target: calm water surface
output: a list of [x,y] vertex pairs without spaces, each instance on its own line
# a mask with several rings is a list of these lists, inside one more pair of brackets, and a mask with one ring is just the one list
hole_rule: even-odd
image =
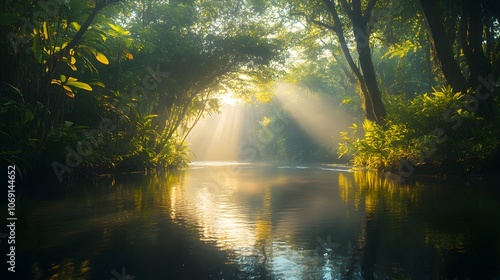
[[266,279],[500,279],[500,187],[498,183],[432,182],[399,184],[382,175],[361,171],[350,171],[345,167],[307,166],[279,166],[271,165],[195,163],[190,169],[178,174],[152,175],[130,175],[117,178],[68,184],[64,188],[24,195],[18,207],[20,212],[17,233],[17,279]]

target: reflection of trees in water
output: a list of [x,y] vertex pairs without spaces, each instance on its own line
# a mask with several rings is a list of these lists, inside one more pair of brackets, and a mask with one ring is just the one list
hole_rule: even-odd
[[377,277],[385,274],[392,277],[405,278],[425,277],[429,278],[448,279],[483,276],[491,280],[499,268],[498,248],[500,240],[497,236],[500,230],[496,213],[500,213],[499,206],[495,199],[484,195],[481,191],[458,184],[453,185],[448,182],[428,183],[424,186],[417,183],[403,185],[375,172],[356,171],[351,174],[339,173],[340,198],[348,205],[346,215],[350,215],[349,211],[365,211],[365,220],[358,240],[353,242],[358,247],[353,252],[359,255],[361,270],[365,279],[374,279],[372,274],[377,273]]
[[371,213],[375,211],[377,207],[385,207],[386,211],[403,219],[407,217],[408,204],[420,204],[420,193],[418,189],[421,185],[402,185],[391,179],[383,176],[376,172],[366,171],[356,171],[350,174],[343,173],[339,173],[339,186],[342,200],[348,204],[352,204],[357,211],[363,204],[367,213]]
[[[499,274],[500,230],[498,223],[500,208],[497,197],[480,191],[452,186],[445,188],[443,184],[422,186],[417,184],[401,185],[376,173],[357,171],[353,173],[338,173],[338,182],[341,198],[346,205],[347,221],[359,222],[354,212],[366,213],[359,229],[350,238],[350,244],[319,260],[293,246],[274,244],[272,212],[277,203],[271,199],[272,186],[254,194],[259,208],[242,223],[219,224],[216,232],[210,222],[218,222],[231,216],[227,211],[239,211],[237,207],[233,209],[224,208],[217,212],[206,212],[223,202],[203,187],[194,187],[184,182],[187,172],[159,174],[143,177],[119,179],[78,189],[72,186],[67,199],[50,201],[36,207],[29,216],[44,223],[38,225],[31,223],[20,232],[30,232],[29,238],[23,238],[23,246],[39,248],[46,259],[33,264],[28,273],[38,279],[50,278],[55,275],[70,276],[76,279],[81,275],[107,275],[112,268],[120,269],[105,260],[114,257],[121,257],[114,254],[119,245],[140,241],[134,248],[169,248],[198,264],[204,264],[204,271],[212,272],[220,268],[224,275],[239,279],[258,278],[281,278],[283,269],[294,270],[294,257],[309,262],[296,270],[301,279],[318,279],[327,275],[343,279],[378,279],[386,277],[396,279],[465,279],[492,279]],[[220,242],[216,248],[224,248],[224,253],[217,260],[215,251],[207,258],[207,254],[191,255],[186,249],[194,243],[185,236],[187,231],[182,230],[173,235],[178,225],[192,229],[204,226],[210,235],[202,237],[209,243]],[[52,256],[46,252],[61,251],[72,243],[87,256],[99,255],[100,263],[93,257],[83,258]],[[240,189],[255,190],[248,182],[239,181]],[[276,260],[284,256],[292,262],[286,266],[280,265]],[[201,196],[209,197],[213,201],[203,206]],[[234,196],[233,189],[219,189],[228,192],[227,198]],[[177,226],[163,222],[167,215]],[[65,228],[55,231],[58,224],[64,224]],[[174,265],[179,255],[175,255],[170,261]],[[142,275],[139,271],[131,269],[132,274]],[[236,199],[230,205],[242,205]],[[157,273],[164,267],[158,266]],[[211,220],[217,214],[219,219]],[[321,266],[326,270],[316,270]]]
[[[365,171],[356,171],[351,174],[339,173],[339,184],[341,199],[348,205],[353,205],[355,210],[359,210],[364,207],[365,213],[365,219],[360,237],[351,239],[352,244],[356,244],[353,253],[359,254],[361,273],[364,279],[374,279],[375,267],[379,253],[380,233],[380,213],[376,210],[382,208],[393,216],[399,217],[402,220],[406,220],[408,216],[408,203],[418,203],[419,197],[418,192],[413,190],[408,186],[401,185],[392,180],[384,177],[375,172]],[[345,276],[346,279],[351,279],[355,261],[359,256],[352,255],[349,266],[352,267]]]
[[[90,268],[89,262],[88,258],[80,262],[72,258],[65,258],[58,263],[53,263],[48,267],[43,267],[43,265],[37,262],[32,267],[32,273],[33,279],[43,279],[47,275],[55,277],[59,279],[87,279],[86,275]],[[50,277],[50,279],[56,279],[51,277]]]
[[[145,177],[141,174],[136,176],[130,175],[102,180],[78,182],[68,186],[67,198],[51,200],[34,205],[32,209],[27,210],[29,221],[22,231],[30,234],[25,236],[22,250],[30,250],[40,255],[40,261],[35,262],[30,268],[19,272],[26,279],[33,277],[33,279],[89,279],[91,273],[103,269],[106,273],[99,276],[113,276],[109,271],[114,267],[107,267],[108,263],[99,264],[93,263],[89,260],[99,255],[117,257],[114,253],[117,239],[127,244],[133,241],[140,240],[145,247],[157,242],[159,233],[157,208],[170,204],[169,186],[179,185],[182,181],[184,174],[168,172]],[[79,255],[86,255],[84,259],[73,256],[74,252],[66,251],[68,247]],[[53,254],[53,252],[66,252],[69,256],[61,256]]]

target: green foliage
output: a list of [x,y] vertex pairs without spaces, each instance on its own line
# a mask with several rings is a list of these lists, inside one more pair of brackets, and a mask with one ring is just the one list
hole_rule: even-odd
[[[195,1],[74,1],[53,0],[33,2],[28,5],[21,1],[7,1],[0,15],[1,59],[0,76],[0,156],[5,162],[18,165],[23,174],[54,160],[64,161],[67,146],[74,147],[78,142],[86,140],[85,129],[98,129],[101,120],[108,118],[116,129],[98,134],[104,140],[86,156],[81,166],[96,166],[105,161],[128,170],[147,168],[160,169],[186,165],[188,152],[184,141],[196,123],[205,116],[219,111],[218,96],[229,92],[248,101],[272,101],[274,82],[280,78],[316,94],[324,96],[338,107],[361,116],[361,99],[356,93],[357,82],[352,61],[344,53],[352,53],[354,61],[359,60],[354,49],[356,38],[345,5],[353,7],[352,3],[333,2],[341,21],[333,26],[333,15],[321,1]],[[376,84],[387,91],[386,103],[389,113],[386,126],[382,128],[369,122],[363,123],[364,137],[355,129],[342,135],[341,154],[353,154],[355,163],[377,168],[394,168],[402,156],[417,164],[482,161],[498,151],[498,120],[487,119],[470,108],[470,94],[453,94],[449,89],[423,94],[444,81],[431,53],[423,17],[417,2],[378,0],[370,12],[367,0],[361,3],[369,22],[372,62],[377,72]],[[277,127],[284,127],[261,145],[261,156],[276,159],[301,160],[326,160],[328,152],[317,148],[296,121],[285,122],[277,117],[263,114],[261,126],[254,132],[258,135]],[[491,27],[483,29],[492,38],[482,38],[486,57],[498,60],[500,56],[494,54],[498,31],[497,20],[485,20]],[[343,27],[345,43],[342,50],[340,39],[331,31],[336,26]],[[453,23],[459,19],[453,10],[445,14],[448,22]],[[457,60],[463,64],[466,54],[456,54]],[[461,51],[456,35],[454,41],[454,49]],[[433,134],[436,128],[442,129],[442,135]],[[320,21],[328,25],[305,24]],[[432,153],[425,149],[433,143]],[[498,72],[497,60],[493,74]]]
[[[298,121],[292,117],[281,104],[275,102],[263,105],[263,114],[258,126],[252,133],[251,137],[255,139],[259,159],[264,160],[292,162],[328,162],[333,161],[332,152],[325,148],[308,134]],[[331,144],[333,147],[333,139]]]
[[367,167],[373,169],[395,169],[399,164],[402,157],[411,160],[420,165],[420,152],[418,148],[418,140],[409,138],[408,135],[410,130],[406,124],[388,124],[386,130],[375,123],[368,120],[365,120],[362,126],[364,133],[364,138],[356,138],[359,133],[357,124],[353,124],[351,128],[351,134],[344,132],[340,133],[342,141],[339,145],[339,155],[342,156],[349,154],[353,157],[352,161],[354,165]]
[[190,162],[189,158],[190,152],[186,144],[180,141],[180,139],[171,139],[160,145],[161,149],[160,153],[158,153],[154,159],[155,164],[161,169],[174,168],[186,168]]
[[[339,146],[340,156],[352,155],[354,164],[376,169],[397,169],[402,159],[407,159],[415,166],[427,164],[434,166],[448,167],[465,164],[470,165],[479,164],[494,155],[500,145],[500,128],[496,120],[488,120],[478,115],[473,104],[477,99],[471,94],[453,93],[450,87],[428,94],[421,95],[409,100],[402,96],[392,96],[387,98],[388,112],[387,126],[383,128],[369,121],[365,121],[362,127],[365,135],[360,136],[357,125],[353,125],[350,132],[342,132],[342,142]],[[496,112],[500,108],[496,101]]]
[[[79,143],[90,140],[86,130],[98,130],[99,139],[72,169],[90,169],[114,166],[117,170],[128,171],[147,169],[162,169],[186,166],[189,154],[185,141],[187,135],[200,118],[219,111],[218,96],[232,90],[239,96],[249,95],[261,84],[267,83],[277,75],[272,64],[279,57],[281,46],[278,39],[267,35],[276,30],[271,22],[263,19],[266,6],[262,3],[247,7],[234,0],[234,5],[221,5],[214,1],[200,3],[192,1],[70,1],[54,0],[49,2],[41,1],[27,5],[12,0],[6,4],[0,22],[0,36],[9,39],[0,41],[2,61],[0,87],[2,94],[0,102],[0,158],[9,163],[14,163],[27,170],[41,170],[55,160],[65,164],[69,147],[76,151]],[[104,119],[111,121],[114,131],[100,131],[100,122]],[[252,11],[259,11],[262,17],[256,17]],[[238,14],[232,7],[242,12]],[[248,78],[243,83],[241,77]]]
[[36,129],[38,124],[33,110],[21,103],[14,100],[2,97],[0,100],[0,159],[12,165],[16,165],[22,177],[32,170],[35,164],[30,159],[35,156],[37,141],[33,134],[33,129]]

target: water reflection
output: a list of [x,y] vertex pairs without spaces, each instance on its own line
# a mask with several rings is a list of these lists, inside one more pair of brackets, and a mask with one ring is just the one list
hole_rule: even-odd
[[[279,221],[275,226],[272,217],[273,205],[272,188],[286,185],[294,180],[287,181],[285,176],[270,177],[266,176],[259,178],[254,170],[240,170],[236,172],[232,171],[227,180],[216,182],[213,175],[225,172],[227,167],[217,169],[213,168],[209,171],[196,169],[190,171],[190,176],[186,176],[183,184],[173,187],[171,201],[171,216],[172,220],[185,223],[198,231],[200,240],[214,244],[229,253],[228,263],[235,263],[241,270],[252,274],[259,270],[261,275],[270,270],[273,275],[287,279],[299,279],[308,269],[304,266],[312,254],[310,248],[300,248],[292,245],[289,234],[294,232],[280,227]],[[184,201],[183,205],[173,204],[177,201]],[[288,233],[281,236],[280,231]]]
[[[359,238],[359,249],[363,251],[362,268],[365,277],[369,274],[409,278],[466,279],[492,279],[499,275],[500,261],[498,255],[499,235],[500,231],[498,214],[500,209],[497,195],[489,196],[484,193],[492,191],[488,187],[452,182],[449,187],[444,184],[428,183],[424,184],[416,183],[399,184],[392,180],[390,176],[382,176],[373,172],[357,171],[352,174],[339,174],[339,185],[341,197],[348,205],[352,205],[354,209],[364,211],[366,216],[362,233]],[[490,241],[493,248],[486,246]],[[367,254],[371,255],[368,259],[364,258]],[[483,242],[477,242],[480,237]]]
[[458,279],[492,279],[500,275],[500,242],[499,197],[488,187],[430,182],[399,184],[388,177],[376,173],[318,166],[279,168],[275,166],[216,164],[203,164],[182,172],[142,176],[129,176],[106,181],[89,182],[68,186],[62,193],[41,193],[25,200],[19,233],[20,247],[20,267],[29,268],[20,274],[22,279],[111,279],[110,270],[120,271],[123,266],[139,279],[305,279]]

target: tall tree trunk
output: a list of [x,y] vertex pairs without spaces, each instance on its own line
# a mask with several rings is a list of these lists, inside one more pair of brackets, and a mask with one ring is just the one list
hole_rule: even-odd
[[483,50],[483,27],[481,7],[481,3],[477,1],[466,0],[462,0],[462,16],[460,29],[461,37],[461,44],[465,54],[469,68],[469,86],[474,88],[479,82],[477,77],[482,77],[486,79],[491,72],[491,66]]
[[[381,94],[378,85],[375,71],[372,59],[371,49],[369,43],[369,36],[366,19],[362,13],[360,0],[353,0],[352,19],[353,26],[359,59],[360,65],[363,72],[364,80],[367,89],[367,93],[365,97],[365,104],[367,99],[370,106],[367,110],[367,116],[370,114],[372,118],[371,120],[376,122],[378,124],[383,125],[386,115],[386,111],[382,101]],[[369,108],[371,112],[368,112]]]
[[334,3],[332,0],[322,0],[326,6],[334,21],[334,25],[330,26],[317,21],[313,22],[334,31],[338,38],[345,57],[359,85],[363,99],[363,108],[367,119],[375,122],[380,125],[383,125],[386,114],[385,108],[383,104],[377,82],[369,45],[369,38],[367,30],[367,19],[376,1],[377,0],[371,0],[369,4],[370,9],[364,17],[361,11],[361,6],[359,0],[353,0],[353,6],[359,5],[353,9],[344,1],[342,3],[353,25],[353,29],[355,34],[361,70],[356,65],[351,55],[346,42],[341,22]]
[[[484,95],[489,89],[483,86],[478,87],[481,83],[480,79],[488,80],[492,74],[492,67],[490,59],[488,58],[483,49],[483,42],[486,41],[488,46],[491,48],[491,43],[489,42],[488,33],[489,26],[483,22],[483,18],[482,7],[482,2],[475,0],[461,0],[462,8],[460,27],[460,42],[466,58],[469,70],[468,85],[476,91],[480,91]],[[478,113],[482,116],[489,117],[493,117],[494,106],[492,102],[493,99],[479,100]],[[486,37],[483,37],[483,28],[486,29]]]
[[423,12],[430,36],[430,40],[431,46],[437,58],[444,76],[447,81],[455,92],[464,92],[468,89],[468,84],[453,56],[453,51],[452,46],[447,37],[446,31],[443,23],[439,5],[437,4],[436,0],[420,0],[420,4]]

